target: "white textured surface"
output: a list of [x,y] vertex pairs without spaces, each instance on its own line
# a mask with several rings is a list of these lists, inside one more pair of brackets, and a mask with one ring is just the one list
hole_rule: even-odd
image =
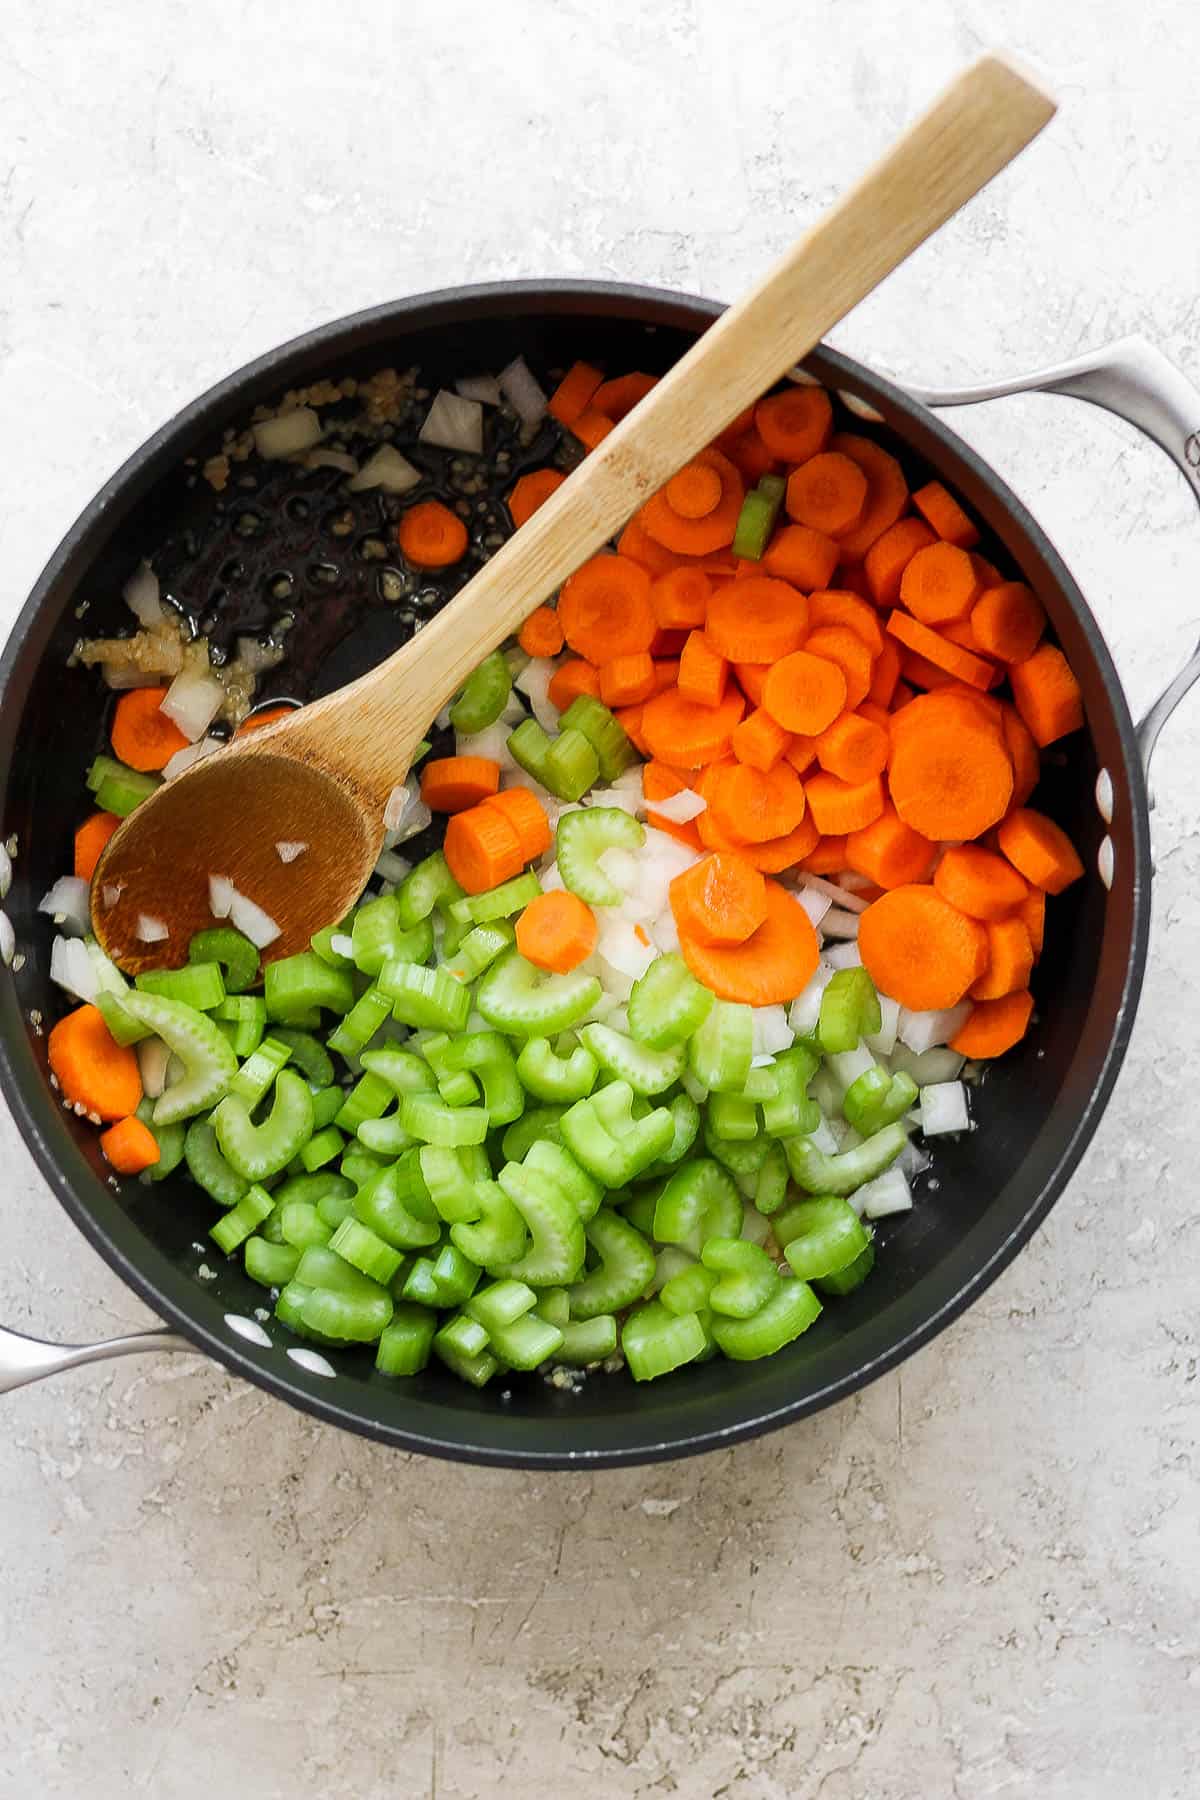
[[[910,1363],[846,1406],[784,1434],[697,1462],[595,1478],[488,1473],[409,1459],[308,1423],[198,1360],[116,1363],[2,1401],[0,1795],[4,1800],[431,1795],[443,1800],[517,1792],[892,1800],[1037,1794],[1041,1800],[1181,1800],[1196,1793],[1200,1708],[1196,1491],[1200,1428],[1194,1054],[1200,988],[1196,707],[1164,738],[1157,777],[1159,868],[1151,970],[1132,1052],[1097,1142],[1047,1227],[978,1308]],[[85,7],[76,0],[7,0],[0,21],[0,412],[4,425],[0,624],[99,480],[178,404],[246,358],[339,311],[458,279],[586,272],[733,295],[869,157],[954,66],[984,43],[1001,42],[1044,61],[1065,103],[1051,135],[836,334],[836,342],[885,368],[936,381],[1018,370],[1139,329],[1200,378],[1195,71],[1200,31],[1194,0],[1132,11],[1123,0],[933,0],[901,8],[863,1],[426,0]],[[1189,647],[1200,607],[1200,522],[1179,478],[1125,427],[1063,401],[1021,399],[962,426],[1030,502],[1083,581],[1139,708]],[[5,1116],[0,1320],[82,1340],[147,1321],[51,1201]]]

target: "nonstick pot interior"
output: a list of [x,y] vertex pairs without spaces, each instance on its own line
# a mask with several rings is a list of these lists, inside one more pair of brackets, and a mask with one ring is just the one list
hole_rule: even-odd
[[[212,1207],[196,1188],[178,1177],[149,1189],[108,1176],[92,1130],[63,1110],[46,1081],[43,1031],[63,1007],[48,978],[50,932],[36,902],[71,862],[71,834],[83,808],[82,770],[97,746],[105,697],[95,676],[66,666],[85,602],[89,634],[127,623],[119,591],[140,557],[180,538],[193,511],[243,504],[236,489],[219,503],[186,460],[213,453],[223,429],[302,381],[419,364],[430,384],[501,366],[520,351],[542,373],[582,356],[613,371],[666,369],[718,310],[710,303],[635,289],[564,283],[476,288],[399,303],[332,325],[254,364],[190,407],[117,474],[65,539],[23,612],[0,665],[0,834],[19,843],[8,907],[25,964],[0,986],[0,1066],[6,1096],[50,1185],[92,1243],[159,1314],[238,1371],[313,1413],[405,1447],[479,1461],[550,1466],[647,1460],[711,1447],[806,1413],[858,1387],[925,1341],[983,1289],[1028,1237],[1071,1173],[1104,1106],[1128,1038],[1145,955],[1148,861],[1145,795],[1127,710],[1100,634],[1060,560],[1013,496],[942,424],[863,368],[824,350],[808,366],[832,387],[870,402],[905,443],[910,479],[938,472],[987,527],[982,551],[1035,585],[1085,691],[1088,737],[1045,759],[1040,799],[1077,841],[1091,877],[1049,908],[1046,950],[1037,970],[1038,1022],[1021,1046],[989,1072],[976,1101],[977,1130],[940,1150],[910,1215],[884,1222],[876,1271],[858,1294],[827,1305],[818,1325],[782,1355],[754,1365],[714,1361],[640,1388],[625,1375],[592,1378],[570,1393],[534,1375],[472,1391],[436,1367],[405,1383],[377,1376],[365,1352],[331,1353],[333,1378],[300,1367],[287,1331],[267,1320],[271,1347],[250,1344],[228,1320],[254,1320],[267,1296],[206,1240]],[[314,688],[334,686],[384,654],[400,634],[384,610],[363,606],[347,639],[331,631]],[[287,555],[314,568],[339,542],[322,538],[321,508],[302,515]],[[1101,767],[1112,777],[1112,824],[1098,817],[1094,787]],[[1103,836],[1113,840],[1115,876],[1109,892],[1095,873]],[[334,605],[319,576],[297,610]],[[843,428],[875,433],[877,425],[847,417]]]

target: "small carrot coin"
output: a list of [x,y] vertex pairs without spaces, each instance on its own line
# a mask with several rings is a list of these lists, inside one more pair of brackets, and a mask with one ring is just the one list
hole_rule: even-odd
[[557,973],[568,973],[586,959],[595,948],[598,932],[595,916],[585,902],[573,893],[557,890],[544,893],[532,900],[519,917],[516,927],[516,945],[521,955],[540,968]]
[[821,452],[795,469],[788,480],[785,503],[789,518],[836,539],[851,530],[860,521],[867,498],[867,479],[859,467],[847,457],[834,452]]
[[115,708],[110,736],[115,756],[130,768],[143,772],[160,771],[179,750],[187,748],[189,740],[167,714],[160,710],[168,691],[165,686],[132,689],[121,695]]
[[858,944],[863,963],[879,990],[912,1011],[946,1010],[959,1002],[976,979],[987,955],[984,928],[949,904],[932,886],[914,884],[893,888],[871,904],[860,917]]
[[461,560],[467,549],[468,539],[467,528],[460,517],[439,501],[429,500],[414,505],[405,512],[396,528],[396,536],[399,547],[406,560],[415,568],[422,570],[434,570],[450,566]]
[[680,932],[681,953],[694,976],[720,998],[757,1006],[787,1002],[801,992],[815,972],[819,958],[816,933],[806,912],[776,881],[766,880],[766,914],[761,925],[741,944],[729,947],[706,947]]
[[769,667],[762,689],[762,703],[776,722],[786,730],[814,737],[827,728],[846,706],[847,678],[838,663],[800,649]]

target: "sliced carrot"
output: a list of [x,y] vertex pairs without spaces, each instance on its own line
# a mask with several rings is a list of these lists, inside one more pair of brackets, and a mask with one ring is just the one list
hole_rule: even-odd
[[777,459],[752,423],[741,431],[726,431],[719,436],[715,446],[735,464],[747,485],[756,484],[764,474],[774,471],[777,465]]
[[294,706],[285,704],[266,707],[248,715],[236,729],[234,736],[242,737],[274,724],[288,717],[298,709]]
[[817,737],[798,733],[791,736],[791,740],[784,754],[785,758],[798,774],[804,775],[817,761]]
[[729,673],[729,663],[714,647],[711,640],[704,631],[694,630],[690,634],[681,653],[677,685],[679,694],[701,705],[718,706],[724,697]]
[[800,650],[774,663],[769,669],[762,689],[762,703],[777,723],[787,730],[813,736],[827,728],[844,708],[847,700],[847,681],[842,667],[835,661]]
[[922,520],[910,518],[901,518],[877,538],[866,554],[863,566],[872,597],[877,605],[884,608],[894,608],[899,603],[903,574],[915,555],[936,542],[935,534]]
[[544,658],[556,656],[563,648],[563,630],[556,611],[546,604],[536,608],[524,621],[518,634],[518,642],[521,649],[533,658]]
[[494,804],[497,798],[451,816],[445,833],[443,852],[452,874],[468,894],[482,893],[520,873],[524,860],[517,832],[504,811]]
[[762,923],[743,944],[726,948],[707,948],[681,933],[679,947],[692,974],[721,999],[753,1005],[782,1004],[800,993],[814,974],[819,958],[816,934],[806,912],[776,881],[766,881],[766,915]]
[[703,846],[695,821],[676,822],[653,810],[652,802],[666,799],[690,786],[686,773],[661,762],[648,760],[642,768],[643,791],[647,806],[646,816],[648,824],[696,850],[701,850]]
[[888,735],[890,740],[891,716],[887,708],[874,702],[869,698],[862,702],[857,710],[858,716],[867,719],[881,727]]
[[971,550],[979,540],[979,531],[958,502],[942,484],[935,480],[914,491],[912,497],[913,505],[941,539],[963,550]]
[[1083,726],[1084,714],[1080,686],[1061,651],[1052,644],[1043,644],[1031,657],[1010,667],[1009,676],[1017,710],[1036,743],[1043,748]]
[[808,653],[833,662],[841,668],[846,682],[846,707],[855,709],[869,693],[873,670],[873,657],[869,647],[858,633],[848,627],[839,625],[825,625],[811,631],[803,646]]
[[819,832],[807,811],[805,817],[793,831],[781,837],[754,844],[747,844],[739,851],[765,874],[776,874],[792,868],[801,863],[811,852],[819,841]]
[[946,900],[963,912],[982,921],[997,921],[1019,910],[1030,891],[1025,880],[1005,858],[979,845],[965,843],[946,849],[933,878],[933,884]]
[[691,521],[703,519],[713,512],[721,502],[723,487],[721,476],[711,464],[695,460],[687,464],[668,480],[665,490],[667,501],[672,511],[681,518]]
[[787,582],[759,575],[737,580],[714,593],[709,601],[705,630],[712,647],[734,662],[772,663],[802,647],[809,626],[809,601]]
[[944,688],[953,684],[953,677],[946,671],[915,652],[905,649],[901,656],[901,677],[909,684],[927,694]]
[[596,393],[603,381],[603,373],[584,361],[577,361],[570,368],[549,399],[547,409],[551,416],[567,427],[572,427],[579,417],[594,401]]
[[611,709],[621,709],[639,705],[658,691],[654,662],[647,651],[611,658],[599,666],[600,698]]
[[669,889],[670,907],[680,936],[688,935],[701,948],[727,947],[743,943],[763,924],[767,909],[766,882],[761,872],[737,852],[714,852],[672,880]]
[[732,735],[731,746],[736,760],[762,772],[770,770],[783,756],[792,740],[792,735],[781,727],[764,708],[759,707],[736,727]]
[[731,688],[717,707],[700,706],[674,690],[669,690],[654,697],[645,704],[642,726],[645,742],[652,757],[678,767],[696,768],[728,754],[732,731],[744,715],[745,703],[741,695]]
[[972,550],[970,557],[976,576],[980,593],[991,587],[1002,584],[1006,579],[991,562],[981,556]]
[[558,615],[567,644],[579,655],[598,665],[617,656],[649,651],[657,629],[650,601],[651,580],[643,566],[622,555],[603,553],[588,560],[563,584],[558,601]]
[[825,875],[836,875],[847,868],[847,847],[848,839],[845,835],[819,836],[811,850],[800,859],[800,865],[810,873]]
[[809,617],[812,630],[834,625],[850,630],[866,644],[873,658],[882,652],[884,638],[877,615],[871,604],[857,595],[846,590],[834,589],[818,589],[809,596]]
[[988,963],[984,974],[977,979],[969,991],[971,998],[978,1001],[994,1000],[1027,988],[1035,959],[1032,941],[1021,918],[1009,918],[987,923],[986,927],[988,946]]
[[612,420],[594,408],[587,408],[578,415],[569,428],[574,436],[590,450],[595,448],[614,428]]
[[888,617],[887,630],[912,651],[951,677],[985,691],[991,686],[995,675],[994,667],[982,658],[954,644],[916,619],[896,610]]
[[[680,665],[680,657],[660,657],[656,655],[653,661],[655,687],[653,692],[658,693],[677,685]],[[679,646],[681,652],[683,646]]]
[[846,711],[817,739],[817,759],[824,770],[847,783],[865,782],[881,774],[887,765],[890,747],[890,737],[887,729],[855,712]]
[[860,562],[846,560],[841,562],[836,572],[837,589],[854,595],[874,607],[875,601],[865,574],[864,565]]
[[118,816],[109,812],[94,812],[77,829],[74,836],[74,873],[77,878],[90,882],[101,854],[112,836],[122,822]]
[[548,698],[559,711],[564,711],[580,693],[599,697],[599,672],[592,663],[583,659],[566,661],[557,669],[548,686]]
[[942,725],[955,726],[961,722],[966,729],[985,729],[999,741],[1003,740],[1003,709],[989,697],[954,682],[949,681],[934,694],[923,695],[890,714],[890,731],[894,746],[911,726],[925,730],[934,720]]
[[516,923],[516,946],[522,956],[537,967],[565,975],[583,962],[595,948],[598,936],[597,920],[590,907],[574,893],[564,890],[554,890],[537,895],[525,908]]
[[546,811],[538,797],[529,789],[515,785],[491,796],[481,804],[499,813],[516,834],[523,864],[534,861],[548,849],[553,840],[553,834]]
[[1019,914],[1029,934],[1035,956],[1040,956],[1044,945],[1046,898],[1045,893],[1038,889],[1030,889],[1027,897],[1019,909]]
[[669,571],[655,580],[651,588],[650,599],[656,622],[661,630],[691,630],[705,626],[708,605],[713,591],[713,583],[704,571],[694,567],[680,567]]
[[977,1002],[969,1018],[950,1041],[949,1048],[974,1061],[997,1057],[1010,1049],[1024,1036],[1029,1024],[1033,1008],[1032,994],[1026,991],[1007,995],[1000,999]]
[[803,592],[827,587],[834,573],[840,552],[837,542],[830,536],[809,526],[792,523],[784,526],[774,534],[762,558],[762,568],[767,574],[789,582]]
[[904,823],[889,801],[875,821],[865,827],[847,834],[845,842],[845,866],[868,878],[882,890],[926,881],[933,866],[936,854],[936,845]]
[[858,944],[863,963],[879,990],[913,1011],[940,1010],[957,1005],[977,978],[987,953],[984,928],[949,904],[931,885],[910,884],[894,888],[872,903],[860,917]]
[[938,633],[949,642],[976,655],[987,657],[972,628],[970,616],[961,620],[946,622],[939,625]]
[[615,709],[614,716],[642,757],[649,755],[642,728],[645,706],[644,702]]
[[779,762],[770,771],[762,772],[735,761],[718,771],[708,794],[709,811],[718,829],[734,842],[756,843],[787,835],[802,821],[806,808],[805,789],[795,771],[785,762]]
[[639,372],[632,373],[602,382],[591,397],[591,406],[617,423],[657,385],[658,377]]
[[874,704],[887,708],[892,704],[900,677],[901,655],[898,645],[892,636],[885,634],[883,638],[883,646],[874,664],[868,698]]
[[871,439],[857,434],[837,433],[830,441],[830,449],[855,461],[867,478],[868,486],[867,500],[859,523],[840,539],[842,557],[847,560],[861,560],[876,541],[903,513],[908,497],[908,489],[899,461]]
[[400,550],[409,564],[420,570],[433,570],[450,566],[462,559],[468,545],[468,532],[463,520],[440,501],[428,500],[413,505],[403,514],[395,533]]
[[149,1128],[135,1116],[129,1116],[115,1124],[102,1134],[99,1141],[103,1154],[116,1172],[125,1175],[136,1175],[160,1161],[160,1146]]
[[138,1061],[132,1048],[116,1044],[99,1010],[88,1003],[63,1017],[51,1030],[47,1043],[48,1064],[66,1100],[74,1107],[105,1120],[120,1120],[135,1112],[143,1093]]
[[1084,874],[1083,864],[1066,833],[1052,820],[1033,809],[1020,808],[1010,814],[999,826],[997,837],[1001,851],[1028,882],[1047,893],[1058,894]]
[[667,488],[662,489],[643,506],[637,516],[647,533],[669,549],[691,555],[705,554],[722,549],[732,542],[744,496],[744,484],[739,471],[721,452],[710,447],[700,452],[693,461],[712,470],[720,479],[721,495],[717,504],[702,517],[687,517],[677,512],[671,503]]
[[635,515],[625,527],[617,541],[618,553],[641,564],[656,578],[680,566],[684,560],[661,544],[649,534]]
[[911,702],[903,729],[894,730],[888,778],[892,800],[902,820],[932,840],[965,841],[979,836],[1003,818],[1011,800],[1013,769],[1000,735],[981,717],[973,716],[965,703],[955,700],[948,705],[935,695]]
[[164,686],[134,688],[122,694],[116,705],[110,732],[112,747],[116,756],[129,767],[142,772],[161,770],[177,751],[187,748],[189,740],[160,707],[169,690]]
[[832,403],[826,390],[822,386],[794,384],[759,401],[754,410],[754,422],[761,439],[775,458],[796,464],[803,464],[823,450],[832,432]]
[[519,529],[562,484],[566,478],[564,473],[556,469],[544,468],[520,476],[507,498],[507,506],[515,527]]
[[750,703],[756,707],[761,705],[764,687],[770,665],[735,662],[733,666],[738,682]]
[[857,464],[846,456],[833,452],[823,452],[812,457],[793,471],[788,480],[785,501],[788,516],[799,524],[805,525],[839,540],[860,521],[867,498],[867,478]]
[[870,825],[882,815],[885,805],[885,791],[880,777],[876,775],[857,783],[850,783],[824,771],[808,777],[805,789],[812,816],[823,836],[845,836]]
[[458,813],[497,793],[499,789],[500,767],[494,760],[479,756],[466,755],[435,759],[425,763],[421,772],[421,797],[432,811]]
[[1032,656],[1042,636],[1045,626],[1045,615],[1041,604],[1028,585],[1022,582],[1006,582],[985,590],[976,601],[970,616],[971,628],[980,649],[1004,662],[1021,662]]
[[926,625],[933,626],[965,618],[969,613],[978,593],[978,583],[969,554],[950,544],[938,542],[916,551],[903,571],[900,587],[901,602],[913,616]]

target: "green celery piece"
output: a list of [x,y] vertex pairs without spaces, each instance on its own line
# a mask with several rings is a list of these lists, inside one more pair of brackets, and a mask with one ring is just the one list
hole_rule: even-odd
[[560,1119],[560,1129],[567,1147],[587,1171],[611,1189],[622,1187],[657,1160],[674,1139],[674,1121],[668,1109],[661,1107],[636,1120],[633,1114],[634,1094],[628,1083],[615,1081],[570,1107]]
[[442,1059],[448,1070],[464,1073],[471,1070],[478,1082],[491,1128],[508,1125],[521,1116],[524,1109],[524,1095],[515,1059],[506,1039],[496,1031],[464,1033],[450,1042],[443,1053]]
[[603,1202],[605,1191],[601,1183],[591,1176],[562,1145],[546,1139],[539,1139],[530,1146],[523,1159],[523,1166],[539,1171],[554,1182],[575,1207],[579,1216],[585,1223],[595,1215]]
[[588,740],[596,754],[601,778],[607,783],[613,783],[621,773],[638,761],[638,752],[614,714],[594,696],[582,694],[577,696],[563,713],[560,720],[560,729],[578,731]]
[[197,961],[176,969],[146,971],[135,978],[136,990],[166,997],[203,1012],[213,1011],[225,998],[226,990],[219,964],[214,961],[201,962]]
[[591,1011],[602,993],[599,979],[576,972],[568,974],[547,974],[528,961],[514,948],[497,959],[483,976],[476,991],[475,1003],[484,1021],[511,1036],[551,1036],[570,1028]]
[[537,1305],[537,1295],[533,1288],[522,1282],[507,1277],[479,1289],[464,1303],[464,1310],[488,1331],[510,1325]]
[[442,1326],[433,1337],[433,1351],[451,1372],[470,1385],[478,1388],[484,1386],[498,1370],[500,1365],[496,1357],[487,1349],[474,1356],[467,1355],[458,1346],[452,1335],[448,1335],[448,1327]]
[[608,1207],[602,1207],[584,1227],[587,1240],[599,1259],[597,1267],[586,1274],[568,1290],[571,1318],[582,1320],[617,1312],[634,1303],[647,1291],[656,1271],[654,1251],[643,1235],[623,1217]]
[[716,1000],[705,1019],[688,1042],[688,1058],[690,1069],[700,1083],[711,1092],[741,1093],[750,1071],[753,1054],[753,1011],[748,1005]]
[[734,533],[732,552],[734,556],[746,560],[761,561],[778,517],[786,486],[782,477],[768,475],[761,478],[757,487],[745,495]]
[[618,1344],[618,1330],[616,1318],[610,1314],[603,1314],[587,1320],[571,1321],[561,1327],[562,1342],[555,1356],[555,1362],[569,1366],[585,1368],[602,1362],[615,1352]]
[[774,1354],[809,1328],[820,1314],[821,1302],[807,1282],[796,1280],[780,1280],[773,1294],[759,1311],[744,1319],[712,1316],[712,1333],[719,1348],[730,1360],[755,1360]]
[[439,849],[411,870],[394,894],[400,923],[405,930],[412,929],[431,916],[436,906],[446,909],[463,897],[463,890],[451,873],[443,853]]
[[836,1273],[819,1278],[814,1284],[822,1293],[843,1297],[856,1290],[866,1279],[873,1269],[876,1255],[875,1244],[872,1238],[857,1258],[844,1269]]
[[225,971],[224,985],[227,992],[233,995],[243,994],[256,983],[260,970],[260,958],[257,948],[244,934],[229,925],[199,931],[189,940],[188,955],[190,963],[217,962]]
[[379,1170],[360,1188],[353,1201],[353,1216],[396,1250],[423,1249],[439,1241],[441,1234],[440,1222],[417,1173],[413,1179],[415,1164],[405,1169],[402,1161]]
[[209,1235],[225,1255],[231,1255],[258,1229],[274,1208],[272,1196],[259,1186],[252,1186],[235,1205],[210,1228]]
[[370,1228],[355,1217],[347,1217],[337,1229],[330,1241],[330,1248],[365,1275],[385,1286],[392,1281],[403,1261],[403,1253],[392,1246]]
[[294,1278],[303,1253],[293,1245],[268,1243],[262,1236],[251,1236],[244,1244],[244,1264],[247,1275],[261,1285],[270,1288],[282,1288]]
[[807,1045],[795,1044],[776,1057],[773,1067],[777,1090],[776,1095],[762,1102],[763,1129],[773,1138],[782,1139],[808,1134],[817,1128],[820,1118],[819,1107],[808,1096],[808,1085],[820,1065],[818,1057]]
[[264,970],[264,996],[269,1018],[284,1024],[297,1024],[315,1008],[328,1010],[340,1015],[350,1010],[355,998],[351,977],[344,971],[332,968],[312,951],[306,951],[268,963]]
[[565,887],[592,906],[617,906],[625,895],[599,866],[598,857],[609,848],[622,848],[632,852],[642,847],[645,841],[645,828],[636,818],[619,808],[594,806],[562,814],[556,826],[556,852],[559,871]]
[[587,1096],[594,1087],[599,1068],[596,1058],[582,1045],[577,1045],[565,1056],[557,1055],[548,1038],[539,1036],[527,1039],[516,1058],[516,1073],[526,1091],[536,1099],[569,1103]]
[[710,1310],[710,1295],[721,1279],[717,1273],[700,1263],[695,1263],[669,1277],[660,1290],[658,1297],[667,1310],[675,1314],[702,1313]]
[[820,1152],[807,1137],[788,1139],[785,1146],[790,1171],[794,1180],[810,1194],[846,1196],[890,1167],[907,1145],[908,1137],[903,1125],[894,1122],[852,1149],[833,1155]]
[[760,1168],[750,1178],[754,1183],[752,1198],[755,1209],[764,1216],[770,1217],[782,1206],[786,1198],[789,1180],[789,1171],[783,1145],[773,1141]]
[[707,1103],[706,1120],[709,1129],[714,1137],[726,1141],[748,1141],[757,1139],[760,1130],[758,1110],[754,1102],[741,1096],[715,1092]]
[[270,1030],[270,1037],[288,1049],[290,1059],[298,1068],[308,1082],[316,1087],[327,1087],[333,1084],[336,1074],[333,1062],[324,1046],[310,1031],[291,1025],[275,1025]]
[[870,976],[864,968],[854,967],[837,971],[821,995],[818,1034],[822,1050],[827,1054],[844,1053],[855,1049],[860,1039],[877,1033],[881,1028],[881,1012],[877,993]]
[[471,991],[442,970],[394,961],[386,964],[378,979],[379,988],[393,1001],[393,1016],[400,1022],[416,1028],[425,1028],[457,1033],[465,1028],[470,1011]]
[[586,1249],[584,1228],[575,1205],[555,1180],[530,1167],[508,1163],[499,1173],[498,1182],[526,1223],[532,1241],[524,1254],[512,1262],[492,1264],[490,1273],[519,1280],[534,1288],[567,1285],[582,1271]]
[[495,1330],[490,1337],[491,1349],[505,1365],[521,1371],[530,1371],[556,1356],[563,1344],[563,1332],[535,1314],[526,1314],[512,1324]]
[[203,1013],[165,997],[132,990],[123,995],[121,1004],[138,1021],[163,1040],[184,1065],[184,1077],[169,1086],[155,1101],[153,1119],[154,1124],[173,1124],[215,1105],[239,1071],[236,1055],[216,1024]]
[[489,654],[469,675],[459,695],[449,709],[450,722],[456,732],[469,736],[484,730],[500,718],[512,690],[512,675],[507,661],[502,652],[498,650]]
[[284,1068],[276,1078],[271,1114],[261,1125],[254,1125],[247,1103],[236,1095],[227,1095],[213,1112],[212,1123],[221,1151],[236,1171],[250,1181],[260,1182],[283,1169],[311,1138],[313,1127],[313,1098],[307,1085],[300,1076]]
[[598,1022],[582,1026],[579,1034],[583,1043],[604,1069],[617,1079],[627,1082],[638,1095],[651,1096],[664,1092],[678,1080],[685,1065],[685,1052],[681,1046],[667,1050],[656,1051],[636,1042],[630,1037]]
[[759,1245],[741,1238],[713,1236],[707,1239],[701,1251],[702,1264],[720,1277],[709,1296],[709,1304],[714,1313],[735,1318],[749,1318],[769,1301],[779,1284],[780,1279],[774,1261]]
[[689,971],[681,955],[671,952],[657,959],[635,983],[628,1004],[629,1031],[633,1037],[651,1049],[665,1050],[683,1043],[701,1027],[712,1009],[714,997]]
[[333,1235],[333,1228],[323,1220],[314,1204],[301,1200],[289,1200],[278,1204],[278,1216],[280,1231],[283,1241],[301,1249],[328,1243]]
[[474,981],[508,948],[516,941],[514,929],[507,919],[498,919],[475,927],[467,932],[458,948],[453,952],[447,952],[443,945],[443,965],[448,973],[465,982]]
[[499,919],[505,919],[522,910],[542,892],[540,880],[530,869],[521,874],[479,894],[466,896],[452,903],[449,909],[450,918],[465,927],[487,924]]
[[870,1234],[848,1201],[835,1195],[825,1195],[799,1202],[789,1209],[789,1228],[795,1231],[785,1249],[786,1258],[796,1276],[807,1281],[838,1275],[856,1261],[870,1247]]
[[654,1215],[654,1238],[662,1244],[683,1244],[699,1232],[701,1243],[711,1237],[735,1237],[740,1234],[743,1217],[742,1201],[735,1184],[728,1173],[715,1160],[695,1158],[684,1162],[664,1186],[657,1199]]
[[543,1138],[553,1142],[562,1142],[562,1136],[559,1122],[566,1109],[563,1105],[546,1104],[541,1106],[526,1109],[521,1117],[506,1129],[501,1140],[501,1151],[505,1161],[520,1162],[534,1143]]
[[380,1335],[375,1365],[381,1374],[395,1377],[416,1375],[424,1369],[428,1363],[437,1326],[437,1315],[433,1310],[404,1303],[394,1304],[392,1319]]
[[207,1119],[196,1119],[187,1129],[184,1142],[184,1154],[192,1179],[221,1206],[232,1207],[239,1203],[250,1189],[251,1180],[233,1167],[222,1152],[211,1124]]
[[637,1381],[654,1379],[696,1359],[707,1349],[708,1335],[697,1313],[673,1315],[656,1299],[637,1307],[627,1317],[621,1330],[621,1348],[631,1373]]
[[478,1266],[492,1270],[517,1263],[524,1253],[529,1236],[523,1215],[496,1181],[481,1181],[476,1188],[476,1199],[482,1210],[478,1221],[450,1225],[451,1242]]

